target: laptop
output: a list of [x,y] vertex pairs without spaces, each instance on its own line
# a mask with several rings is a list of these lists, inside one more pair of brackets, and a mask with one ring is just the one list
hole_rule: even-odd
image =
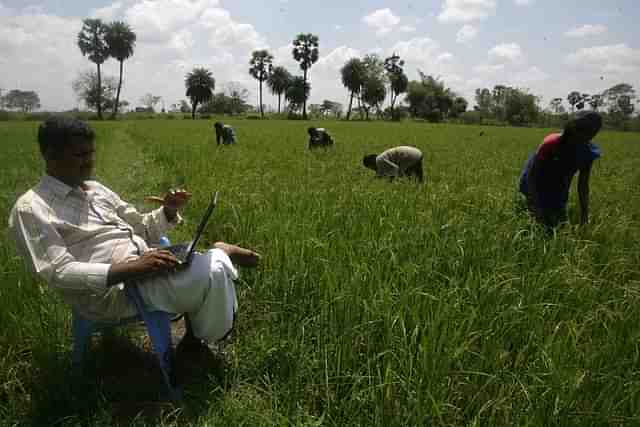
[[211,195],[211,200],[204,214],[196,231],[196,234],[191,242],[173,245],[161,249],[167,250],[173,254],[178,260],[178,264],[186,266],[189,265],[195,252],[196,245],[202,234],[215,207],[216,207],[218,198],[218,191],[217,191]]

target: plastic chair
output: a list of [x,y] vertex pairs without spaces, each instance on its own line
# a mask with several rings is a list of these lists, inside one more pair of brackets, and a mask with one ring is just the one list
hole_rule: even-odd
[[[183,390],[177,385],[176,374],[175,352],[172,345],[170,323],[172,314],[161,311],[146,311],[139,289],[135,286],[125,286],[125,293],[136,307],[138,315],[134,317],[123,319],[119,322],[107,323],[91,321],[83,317],[74,306],[72,310],[72,329],[74,342],[73,347],[72,362],[74,370],[81,369],[88,342],[93,333],[102,330],[125,325],[133,322],[144,321],[151,341],[153,350],[158,360],[166,388],[165,393],[160,396],[173,401],[181,400]],[[168,243],[168,239],[163,238],[162,244]]]

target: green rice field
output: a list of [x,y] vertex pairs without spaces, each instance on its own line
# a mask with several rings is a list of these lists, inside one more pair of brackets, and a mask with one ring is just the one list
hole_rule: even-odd
[[[220,356],[224,363],[223,375],[201,375],[201,381],[185,384],[185,401],[157,418],[132,418],[131,425],[258,426],[533,426],[640,425],[640,134],[603,132],[596,139],[604,154],[594,165],[591,182],[591,224],[580,228],[575,181],[568,212],[573,223],[548,236],[515,208],[517,179],[526,158],[552,129],[536,129],[377,122],[230,121],[239,139],[236,146],[215,146],[212,120],[153,120],[97,122],[97,179],[143,210],[154,208],[142,198],[181,186],[195,194],[183,214],[185,222],[169,236],[173,242],[191,237],[212,190],[220,190],[220,201],[205,234],[203,247],[221,239],[260,251],[264,260],[257,270],[243,270],[237,285],[240,306],[235,334]],[[113,425],[117,391],[92,377],[81,394],[74,390],[75,377],[69,372],[71,344],[70,310],[24,267],[7,232],[1,234],[0,247],[0,425]],[[37,122],[0,122],[0,161],[5,165],[0,176],[0,221],[5,229],[14,200],[38,181],[43,169],[36,140]],[[406,180],[374,179],[374,172],[361,166],[362,155],[397,145],[415,145],[425,153],[425,185]],[[306,127],[315,124],[329,129],[337,144],[333,149],[310,152],[306,146]],[[95,364],[111,364],[116,371],[127,360],[96,357]]]

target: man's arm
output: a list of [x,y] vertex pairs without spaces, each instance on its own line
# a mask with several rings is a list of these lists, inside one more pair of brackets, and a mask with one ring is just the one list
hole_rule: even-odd
[[177,267],[178,262],[174,255],[165,250],[153,250],[145,253],[137,259],[131,261],[112,264],[108,270],[106,282],[107,287],[146,277],[150,275],[172,271]]
[[588,166],[580,170],[579,176],[578,187],[579,200],[581,208],[581,224],[586,224],[589,220],[589,182],[591,170],[591,165]]
[[539,197],[537,189],[538,174],[540,169],[539,160],[534,158],[529,167],[527,174],[527,203],[529,211],[533,214],[536,219],[540,219],[542,214],[539,205]]
[[399,175],[399,166],[394,163],[384,158],[383,158],[376,162],[377,176],[382,177],[382,176],[395,177]]

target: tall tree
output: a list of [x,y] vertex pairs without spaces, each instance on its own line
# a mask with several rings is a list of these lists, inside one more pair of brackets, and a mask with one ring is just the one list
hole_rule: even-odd
[[83,55],[88,57],[90,61],[96,64],[97,68],[98,89],[97,98],[97,113],[100,120],[102,119],[102,104],[101,99],[102,95],[101,72],[101,66],[109,57],[109,50],[106,41],[107,26],[99,19],[85,19],[81,30],[78,35],[78,45]]
[[381,110],[380,106],[386,97],[385,81],[378,75],[374,75],[368,76],[362,88],[361,96],[366,116],[366,120],[369,120],[369,113],[371,108],[375,108],[379,117]]
[[289,111],[291,112],[299,110],[306,102],[310,92],[310,84],[304,80],[304,77],[296,76],[291,79],[290,84],[287,89],[285,97],[289,103]]
[[390,104],[392,119],[396,119],[394,111],[395,102],[400,94],[406,92],[408,85],[408,79],[403,70],[404,62],[395,52],[392,56],[386,58],[384,62],[384,67],[387,73],[387,77],[390,83],[390,90],[391,104]]
[[476,109],[480,112],[481,116],[485,117],[490,115],[493,108],[493,99],[492,94],[490,89],[486,88],[476,89],[475,93]]
[[[310,33],[306,34],[299,34],[293,42],[293,47],[292,54],[294,59],[299,63],[303,73],[303,79],[306,87],[308,81],[307,74],[308,76],[308,71],[311,67],[319,58],[319,52],[318,48],[319,44],[319,40],[317,36]],[[305,99],[303,103],[303,119],[307,120],[306,105],[307,100]]]
[[9,109],[14,109],[19,110],[25,113],[31,112],[32,110],[40,108],[40,99],[38,94],[34,91],[25,91],[14,89],[6,93],[1,102]]
[[162,100],[162,96],[157,96],[150,93],[147,93],[141,97],[140,102],[145,107],[152,112],[155,112],[155,105]]
[[468,105],[468,101],[463,97],[456,97],[453,102],[453,103],[450,114],[451,117],[458,117],[462,114],[467,111]]
[[277,66],[272,69],[272,71],[267,80],[267,84],[269,87],[272,93],[278,95],[278,113],[282,112],[281,111],[281,96],[285,93],[288,86],[292,77],[290,73],[282,66]]
[[215,80],[210,70],[196,67],[185,76],[186,96],[191,100],[192,108],[192,119],[195,119],[195,115],[198,104],[207,102],[212,98],[215,85]]
[[592,109],[592,110],[597,112],[601,106],[602,107],[604,104],[604,99],[602,95],[600,94],[595,94],[591,95],[588,102]]
[[352,58],[347,61],[341,69],[341,77],[343,85],[350,91],[350,97],[346,120],[349,120],[352,110],[352,106],[354,95],[360,96],[359,95],[365,79],[365,70],[362,61],[358,58]]
[[559,114],[560,112],[560,108],[562,105],[562,98],[555,98],[550,101],[550,107],[552,111],[556,114]]
[[84,102],[88,109],[97,110],[100,102],[102,111],[113,107],[113,103],[115,102],[114,95],[117,89],[117,82],[115,78],[110,76],[102,76],[98,84],[98,77],[95,71],[88,70],[79,72],[77,77],[72,82],[72,88],[75,93],[78,100]]
[[571,106],[572,112],[575,112],[576,107],[581,101],[582,96],[581,96],[580,92],[576,91],[573,91],[568,94],[567,99],[567,100]]
[[107,44],[109,56],[115,58],[119,63],[119,78],[115,101],[113,106],[112,119],[117,116],[123,77],[123,65],[124,61],[132,56],[136,41],[136,35],[126,23],[121,21],[115,21],[107,25],[105,40]]
[[262,83],[268,79],[272,71],[273,56],[266,50],[257,50],[252,53],[252,57],[250,61],[250,67],[249,71],[250,75],[259,81],[259,97],[261,118],[264,118],[264,111],[262,97]]

